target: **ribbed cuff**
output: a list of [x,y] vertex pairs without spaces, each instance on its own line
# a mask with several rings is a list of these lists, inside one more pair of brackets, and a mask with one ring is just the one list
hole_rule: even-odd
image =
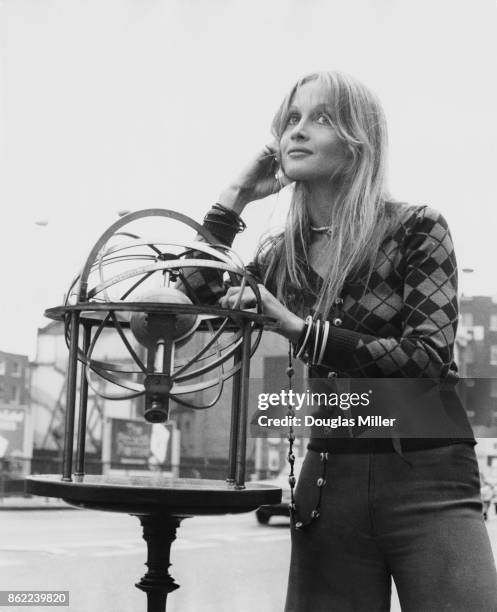
[[352,330],[336,327],[331,325],[329,331],[327,343],[322,361],[322,365],[335,367],[341,369],[348,364],[362,336],[360,333]]
[[222,244],[227,246],[231,246],[238,231],[231,225],[220,223],[211,222],[208,220],[204,220],[203,226]]

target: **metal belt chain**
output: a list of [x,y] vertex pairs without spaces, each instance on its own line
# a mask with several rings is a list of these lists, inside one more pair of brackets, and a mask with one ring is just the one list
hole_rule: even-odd
[[[290,422],[288,438],[289,445],[287,458],[290,466],[290,472],[288,480],[290,487],[290,496],[291,500],[289,505],[290,517],[292,523],[295,529],[302,530],[310,525],[319,518],[323,487],[326,485],[326,476],[328,457],[328,452],[320,452],[320,458],[322,465],[322,473],[316,482],[319,492],[317,502],[313,510],[311,511],[309,520],[306,522],[299,518],[294,496],[294,491],[296,483],[296,478],[294,472],[295,456],[293,451],[293,447],[295,440],[295,436],[292,423],[295,412],[291,400],[288,403],[288,415],[290,418]],[[295,372],[293,367],[292,352],[292,345],[289,341],[288,356],[288,365],[286,369],[286,373],[288,378],[288,392],[292,390],[293,377]]]

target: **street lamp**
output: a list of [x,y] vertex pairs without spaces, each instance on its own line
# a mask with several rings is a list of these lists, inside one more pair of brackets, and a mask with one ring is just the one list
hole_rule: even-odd
[[[46,310],[47,317],[65,322],[65,334],[69,350],[63,468],[62,475],[31,476],[26,481],[26,491],[31,494],[60,498],[77,507],[127,513],[139,517],[148,549],[147,572],[135,586],[147,593],[148,612],[165,611],[167,594],[178,587],[168,572],[171,545],[182,520],[190,516],[247,512],[262,505],[279,503],[282,489],[245,481],[250,359],[257,347],[264,325],[272,320],[262,314],[262,304],[257,283],[246,272],[238,257],[228,247],[212,246],[216,241],[207,230],[181,213],[159,209],[151,209],[126,214],[108,228],[93,247],[80,273],[70,287],[64,305]],[[233,382],[227,480],[203,480],[167,477],[157,472],[132,477],[85,474],[86,409],[89,387],[107,399],[118,401],[141,396],[145,398],[144,419],[153,424],[168,420],[170,399],[192,409],[206,409],[215,405],[221,395],[224,383],[231,378]],[[201,304],[188,278],[199,269],[216,278],[228,273],[232,284],[251,287],[256,297],[256,312]],[[178,242],[176,232],[169,232],[167,239],[144,239],[131,230],[121,231],[124,226],[149,217],[179,223],[186,226],[205,241]],[[112,363],[96,357],[96,346],[104,330],[113,331],[128,352],[133,366]],[[73,446],[75,428],[78,363],[80,371],[79,414],[76,442],[76,469],[73,473]],[[214,399],[195,404],[190,395],[214,389]],[[203,344],[189,342],[198,331],[204,331]],[[110,385],[111,391],[93,384],[95,376]],[[181,346],[185,350],[179,359],[177,349]]]

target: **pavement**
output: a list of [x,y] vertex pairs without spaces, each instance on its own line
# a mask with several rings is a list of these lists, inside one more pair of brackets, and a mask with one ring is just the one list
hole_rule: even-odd
[[27,495],[19,496],[12,496],[8,496],[0,497],[0,511],[4,510],[8,511],[17,510],[44,510],[77,509],[69,505],[62,500],[57,498],[53,498]]

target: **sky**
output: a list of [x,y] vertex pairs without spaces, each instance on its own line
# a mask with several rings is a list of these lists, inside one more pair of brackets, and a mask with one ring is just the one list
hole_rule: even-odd
[[[122,211],[159,207],[177,210],[199,221],[221,192],[270,137],[271,118],[285,94],[299,77],[316,70],[336,69],[351,73],[377,92],[386,110],[390,137],[389,186],[393,196],[413,204],[428,204],[444,214],[451,228],[460,267],[475,270],[461,275],[460,288],[467,295],[497,295],[496,255],[497,155],[497,2],[493,0],[347,0],[99,0],[0,0],[0,197],[3,220],[0,247],[0,350],[35,356],[37,329],[48,323],[43,310],[60,304],[72,278],[77,274],[96,240]],[[262,231],[283,222],[289,202],[288,191],[249,206],[243,216],[249,228],[233,245],[247,262]]]

